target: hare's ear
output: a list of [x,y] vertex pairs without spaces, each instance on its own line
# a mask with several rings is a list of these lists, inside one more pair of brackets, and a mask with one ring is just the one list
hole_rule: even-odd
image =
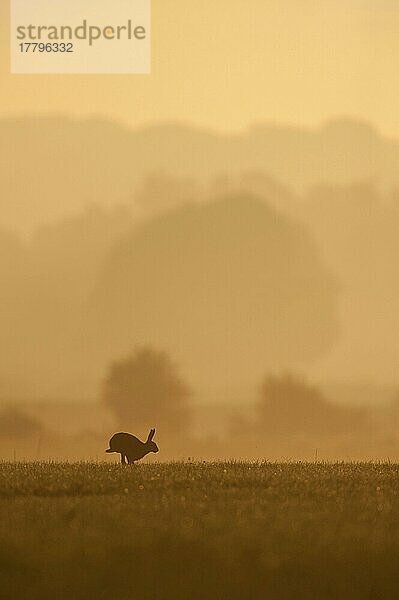
[[151,441],[153,438],[155,434],[155,428],[151,429],[148,435],[148,441]]

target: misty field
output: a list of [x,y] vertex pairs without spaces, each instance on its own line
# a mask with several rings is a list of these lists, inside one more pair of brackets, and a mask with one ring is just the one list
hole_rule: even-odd
[[112,599],[220,599],[362,598],[398,598],[399,591],[399,465],[363,463],[245,463],[241,462],[187,463],[151,463],[125,467],[115,464],[0,463],[0,597],[16,599]]

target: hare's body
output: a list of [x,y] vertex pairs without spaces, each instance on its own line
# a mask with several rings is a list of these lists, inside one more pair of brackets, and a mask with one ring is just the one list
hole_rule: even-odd
[[131,434],[123,432],[117,433],[112,436],[109,443],[109,447],[106,451],[107,453],[114,452],[121,454],[121,463],[126,464],[126,458],[129,465],[141,459],[149,453],[159,451],[158,446],[152,440],[155,433],[155,429],[152,429],[149,434],[146,442],[142,442],[138,438]]

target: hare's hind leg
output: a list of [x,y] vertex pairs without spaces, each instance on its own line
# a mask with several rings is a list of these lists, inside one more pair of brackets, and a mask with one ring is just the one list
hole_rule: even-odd
[[126,458],[125,454],[121,453],[121,464],[126,464]]

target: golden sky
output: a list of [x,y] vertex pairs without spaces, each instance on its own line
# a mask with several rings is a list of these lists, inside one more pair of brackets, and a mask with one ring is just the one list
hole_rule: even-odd
[[8,0],[0,0],[0,116],[25,113],[66,113],[77,116],[104,116],[136,126],[159,120],[181,120],[226,131],[237,131],[262,120],[312,126],[337,115],[349,115],[371,121],[388,135],[399,135],[399,115],[397,104],[399,93],[399,2],[395,0],[153,0],[153,66],[151,75],[100,75],[10,75],[8,44]]

